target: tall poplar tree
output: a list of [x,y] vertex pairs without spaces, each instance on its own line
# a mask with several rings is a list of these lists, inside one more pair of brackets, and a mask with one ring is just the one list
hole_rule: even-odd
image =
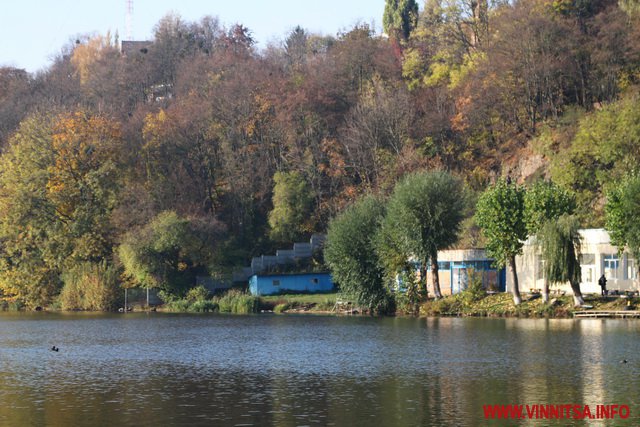
[[417,25],[418,17],[418,6],[415,0],[386,0],[383,18],[383,30],[389,35],[405,41],[408,39],[411,32]]
[[481,228],[487,242],[487,252],[495,261],[496,267],[503,267],[509,265],[512,274],[513,282],[512,290],[514,302],[517,306],[521,303],[516,266],[515,257],[522,253],[522,248],[527,235],[524,212],[524,203],[525,189],[507,180],[500,180],[481,195],[476,208],[476,221]]

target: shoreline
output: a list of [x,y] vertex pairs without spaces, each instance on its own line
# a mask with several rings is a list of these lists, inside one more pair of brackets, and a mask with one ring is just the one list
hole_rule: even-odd
[[[572,295],[558,296],[551,298],[549,304],[544,304],[539,294],[524,294],[522,303],[518,306],[514,306],[511,294],[505,293],[486,295],[473,298],[464,292],[451,296],[446,296],[440,300],[431,299],[419,305],[419,314],[414,314],[409,310],[398,307],[397,311],[389,316],[422,318],[427,317],[480,317],[503,318],[552,318],[556,319],[579,318],[604,318],[609,317],[640,318],[640,314],[637,310],[640,305],[640,297],[585,295],[585,306],[574,308]],[[367,311],[355,306],[348,309],[338,308],[335,301],[340,299],[337,294],[299,294],[256,297],[258,302],[253,312],[241,311],[234,314],[275,314],[346,316],[368,316]],[[171,313],[204,313],[208,312],[235,313],[213,309],[200,310],[196,307],[204,306],[199,302],[195,302],[190,306],[185,306],[181,309],[172,308],[167,304],[149,308],[139,305],[133,305],[131,312],[137,313],[146,312]],[[39,308],[39,310],[20,309],[16,310],[1,310],[5,312],[40,312],[91,313],[117,313],[117,311],[100,312]]]

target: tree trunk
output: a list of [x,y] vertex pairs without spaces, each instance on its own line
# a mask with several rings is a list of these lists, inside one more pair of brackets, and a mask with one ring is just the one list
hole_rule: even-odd
[[432,255],[431,258],[432,275],[434,295],[436,299],[441,299],[442,295],[439,282],[439,272],[438,268],[437,255]]
[[511,256],[509,259],[509,265],[512,273],[513,283],[513,287],[512,291],[514,303],[515,305],[519,305],[522,301],[520,294],[517,274],[516,267],[515,256]]
[[580,306],[585,304],[580,288],[580,284],[576,282],[570,282],[571,287],[573,292],[574,304],[576,306]]
[[545,273],[544,280],[543,291],[542,295],[543,301],[545,304],[549,302],[549,298],[550,290],[549,281]]
[[428,298],[427,283],[427,260],[423,260],[420,267],[420,293],[426,298]]

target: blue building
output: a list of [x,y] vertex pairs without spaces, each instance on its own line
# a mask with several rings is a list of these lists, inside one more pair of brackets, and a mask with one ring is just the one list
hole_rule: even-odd
[[278,274],[274,274],[262,273],[251,276],[249,280],[249,289],[251,294],[256,296],[271,295],[282,293],[293,293],[297,292],[314,293],[329,292],[335,289],[329,273],[298,273],[288,274],[284,273]]
[[[483,286],[487,291],[506,292],[506,272],[504,268],[498,269],[493,265],[493,260],[487,257],[483,249],[455,249],[453,250],[443,250],[438,252],[438,274],[441,291],[443,295],[451,295],[456,294],[466,289],[470,282],[470,275],[472,274],[482,281]],[[431,267],[429,266],[427,272],[427,281],[430,293],[432,291],[431,286],[433,282],[433,276]],[[420,272],[419,264],[416,260],[414,263],[416,276],[419,278]],[[400,278],[398,280],[399,290],[406,289]]]

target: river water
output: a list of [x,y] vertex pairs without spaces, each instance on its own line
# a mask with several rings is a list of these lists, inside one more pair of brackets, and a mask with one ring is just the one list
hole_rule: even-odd
[[[441,318],[432,319],[257,315],[251,316],[144,314],[118,314],[0,313],[0,426],[204,425],[209,426],[424,426],[523,425],[640,425],[640,322],[632,320],[564,320]],[[602,420],[547,419],[485,420],[483,405],[589,405],[595,416],[596,405],[629,405],[628,419]],[[49,351],[54,344],[60,351]]]

